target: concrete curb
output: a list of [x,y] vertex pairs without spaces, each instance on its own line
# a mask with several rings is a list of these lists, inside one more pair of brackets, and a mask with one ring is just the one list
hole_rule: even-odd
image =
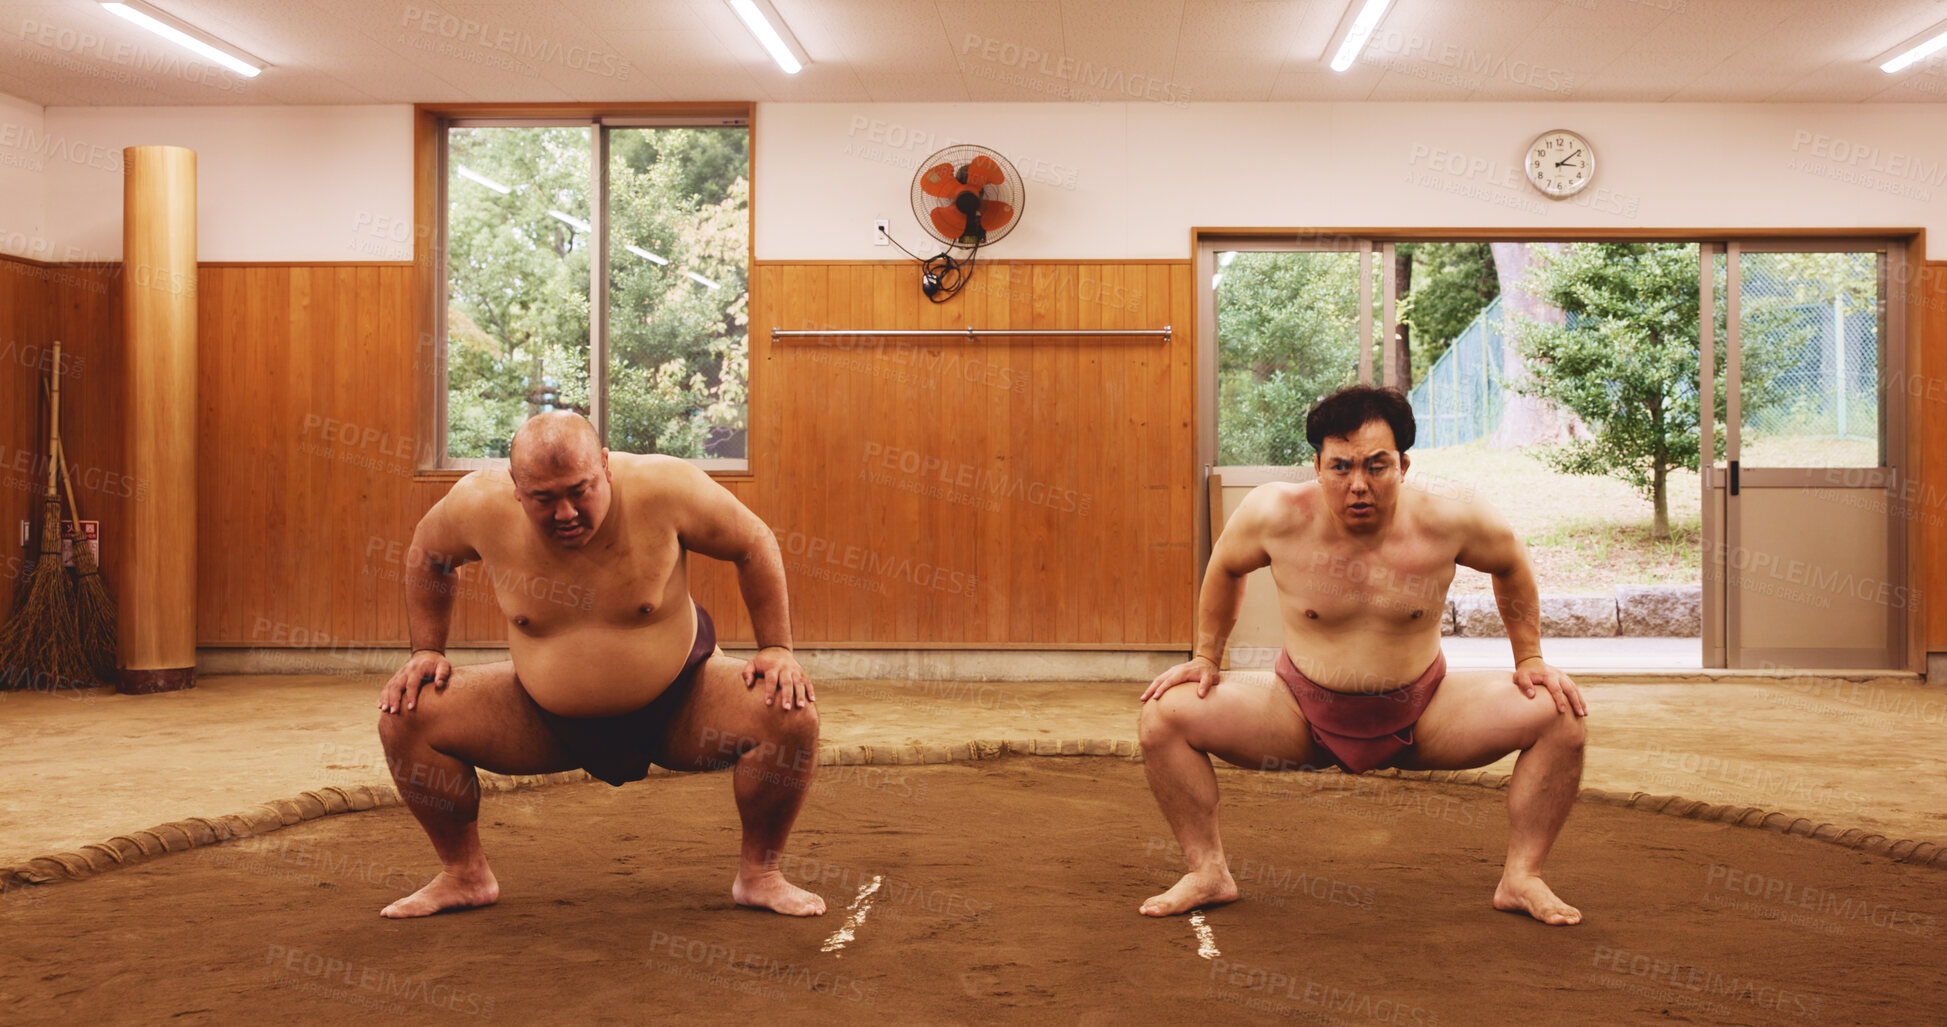
[[[35,857],[14,866],[0,867],[0,893],[88,877],[164,855],[267,833],[308,820],[402,804],[398,792],[391,786],[327,786],[215,818],[193,817],[83,845],[79,850]],[[1677,796],[1583,788],[1579,800],[1760,829],[1827,842],[1905,863],[1947,868],[1947,844],[1909,839],[1891,840],[1880,834],[1754,807],[1706,803]],[[996,760],[1016,756],[1142,758],[1137,743],[1129,739],[1042,739],[975,740],[956,744],[849,745],[821,747],[819,765],[923,765]],[[1483,770],[1419,771],[1384,768],[1369,772],[1372,776],[1507,789],[1509,775]],[[482,794],[495,794],[595,780],[579,770],[549,775],[481,777]],[[673,772],[652,766],[649,777],[668,776]]]

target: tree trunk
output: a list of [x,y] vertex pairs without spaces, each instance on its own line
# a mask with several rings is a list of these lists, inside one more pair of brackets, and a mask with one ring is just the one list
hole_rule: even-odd
[[1647,399],[1647,407],[1651,415],[1651,427],[1653,435],[1652,468],[1652,491],[1653,513],[1652,538],[1658,540],[1669,539],[1669,529],[1667,507],[1667,474],[1672,465],[1664,417],[1664,398],[1660,395],[1653,395]]
[[[1578,416],[1540,398],[1508,392],[1500,426],[1489,437],[1490,448],[1511,449],[1540,444],[1555,444],[1590,435]],[[1491,242],[1499,284],[1503,318],[1509,321],[1518,316],[1531,321],[1560,324],[1566,319],[1562,311],[1526,290],[1526,279],[1530,268],[1536,263],[1536,250],[1557,254],[1566,252],[1566,243],[1545,243]],[[1504,380],[1511,391],[1529,377],[1513,332],[1503,331]]]
[[1659,458],[1655,464],[1653,472],[1652,495],[1654,511],[1653,515],[1652,538],[1659,540],[1670,538],[1667,496],[1667,478],[1668,466]]
[[[1394,380],[1400,390],[1410,392],[1413,386],[1410,329],[1409,324],[1400,321],[1397,325],[1397,344],[1394,365]],[[1396,246],[1394,262],[1395,296],[1394,307],[1396,314],[1410,293],[1413,261],[1413,249],[1408,245]]]

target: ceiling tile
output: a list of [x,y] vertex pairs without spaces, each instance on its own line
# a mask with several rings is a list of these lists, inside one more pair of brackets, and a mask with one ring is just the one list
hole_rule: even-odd
[[[1395,0],[1358,67],[1342,76],[1326,72],[1322,51],[1353,0],[772,0],[814,62],[800,77],[782,77],[722,0],[166,0],[163,7],[273,64],[254,82],[233,81],[103,11],[95,0],[0,1],[0,38],[13,37],[0,88],[33,102],[68,105],[136,105],[394,103],[486,97],[530,100],[700,98],[753,100],[1122,102],[1156,92],[1208,100],[1419,100],[1520,101],[1761,100],[1769,102],[1937,102],[1947,100],[1941,74],[1921,69],[1893,79],[1870,69],[1874,57],[1947,18],[1944,0]],[[68,41],[42,44],[32,29],[42,24]]]
[[1181,51],[1166,96],[1146,98],[1168,103],[1227,101],[1268,101],[1279,74],[1280,64],[1257,55],[1225,51]]
[[903,73],[899,72],[861,73],[857,76],[870,102],[962,102],[970,100],[966,83],[957,71],[938,71],[926,73]]
[[1259,0],[1255,2],[1238,2],[1234,0],[1187,0],[1182,10],[1182,27],[1177,46],[1182,50],[1248,53],[1282,59],[1293,41],[1305,28],[1308,4],[1295,0]]

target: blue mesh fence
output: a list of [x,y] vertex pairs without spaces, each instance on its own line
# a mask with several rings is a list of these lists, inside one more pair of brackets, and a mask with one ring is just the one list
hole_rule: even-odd
[[1501,301],[1498,297],[1474,319],[1409,394],[1417,425],[1417,447],[1428,448],[1465,444],[1487,436],[1499,426],[1505,404],[1503,377],[1503,329]]
[[[1746,429],[1869,440],[1878,438],[1879,312],[1870,305],[1840,302],[1790,304],[1791,317],[1770,330],[1794,341],[1795,351],[1780,373],[1780,398],[1768,407],[1747,414]],[[1465,444],[1485,437],[1498,428],[1505,405],[1501,304],[1498,298],[1478,316],[1409,393],[1422,448]],[[1747,295],[1783,289],[1783,282],[1767,291],[1765,281],[1746,271]]]
[[[1776,402],[1746,416],[1746,429],[1841,438],[1873,440],[1878,438],[1879,316],[1874,306],[1841,301],[1791,304],[1789,320],[1772,330],[1783,340],[1800,340],[1777,378],[1780,396]],[[1751,275],[1747,273],[1746,294],[1752,291]]]

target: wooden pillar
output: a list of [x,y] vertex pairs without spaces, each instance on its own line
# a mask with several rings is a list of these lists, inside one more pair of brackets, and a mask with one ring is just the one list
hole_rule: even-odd
[[118,602],[122,692],[146,693],[193,687],[196,652],[197,200],[195,151],[175,146],[140,146],[125,148],[123,283],[127,358],[126,403],[126,450],[130,477],[147,486],[146,496],[127,504],[130,559]]

